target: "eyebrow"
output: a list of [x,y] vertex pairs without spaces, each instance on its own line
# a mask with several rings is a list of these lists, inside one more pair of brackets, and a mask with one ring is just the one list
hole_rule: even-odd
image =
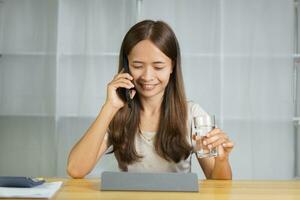
[[[152,64],[165,64],[165,62],[161,61],[154,61],[156,62],[152,62]],[[144,62],[140,61],[134,60],[133,63],[136,63],[141,64],[139,63],[144,64]]]

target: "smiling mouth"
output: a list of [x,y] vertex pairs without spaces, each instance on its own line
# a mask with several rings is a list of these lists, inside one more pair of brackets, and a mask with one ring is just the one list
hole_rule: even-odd
[[154,89],[157,84],[143,84],[141,83],[139,84],[143,90],[150,90]]

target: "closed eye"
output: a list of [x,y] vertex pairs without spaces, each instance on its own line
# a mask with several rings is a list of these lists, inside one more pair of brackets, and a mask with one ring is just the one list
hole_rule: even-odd
[[157,67],[153,67],[157,70],[161,70],[165,68],[164,66],[161,66]]
[[136,69],[139,69],[143,67],[142,65],[133,65],[132,67]]

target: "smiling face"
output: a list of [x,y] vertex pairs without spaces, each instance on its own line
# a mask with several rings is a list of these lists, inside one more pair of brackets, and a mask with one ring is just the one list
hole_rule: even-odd
[[128,56],[129,65],[129,69],[132,76],[134,80],[135,88],[141,97],[151,98],[157,96],[162,97],[165,89],[168,84],[169,80],[171,74],[173,69],[172,64],[172,60],[167,56],[149,40],[142,40],[133,47]]

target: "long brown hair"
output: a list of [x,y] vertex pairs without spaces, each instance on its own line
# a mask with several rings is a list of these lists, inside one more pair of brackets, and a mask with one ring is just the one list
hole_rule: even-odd
[[[168,161],[172,161],[176,163],[183,159],[185,159],[189,156],[192,149],[187,140],[187,105],[181,68],[181,61],[179,45],[175,35],[171,28],[165,22],[159,21],[145,20],[136,24],[128,31],[123,40],[120,51],[119,60],[119,73],[124,67],[124,63],[132,48],[139,42],[143,40],[149,40],[154,44],[166,55],[172,60],[173,70],[168,84],[165,90],[162,103],[158,130],[154,140],[155,150],[160,156]],[[127,171],[127,165],[138,161],[142,156],[137,153],[135,146],[135,137],[138,132],[138,128],[140,123],[140,111],[142,107],[139,99],[139,95],[136,95],[131,103],[131,108],[127,104],[122,108],[118,112],[110,123],[108,132],[109,134],[109,142],[113,147],[113,151],[118,161],[120,169]]]

